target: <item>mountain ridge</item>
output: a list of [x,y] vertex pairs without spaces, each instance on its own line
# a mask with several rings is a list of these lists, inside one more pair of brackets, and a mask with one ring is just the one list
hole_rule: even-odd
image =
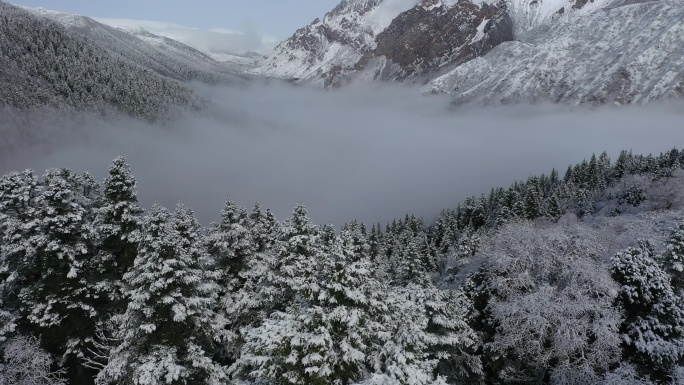
[[142,28],[135,30],[126,30],[112,27],[89,17],[39,8],[21,7],[34,14],[58,22],[69,30],[76,32],[87,37],[104,49],[114,55],[149,68],[162,75],[181,81],[198,81],[211,84],[223,83],[228,84],[240,82],[241,70],[219,62],[200,51],[178,41],[154,34]]
[[679,59],[684,39],[680,21],[684,18],[684,3],[671,0],[458,0],[422,0],[394,15],[391,21],[373,29],[367,21],[387,0],[344,0],[324,17],[299,30],[275,49],[253,73],[261,76],[281,78],[324,87],[339,86],[352,82],[395,81],[424,85],[423,93],[451,94],[454,104],[497,104],[546,102],[579,105],[646,103],[684,95],[684,64]]
[[61,109],[87,109],[105,113],[117,111],[148,120],[161,120],[177,107],[199,109],[206,103],[180,81],[162,75],[151,69],[114,55],[83,35],[67,29],[61,24],[48,18],[38,16],[22,8],[0,1],[0,53],[0,69],[0,107],[27,109],[38,107],[49,107]]

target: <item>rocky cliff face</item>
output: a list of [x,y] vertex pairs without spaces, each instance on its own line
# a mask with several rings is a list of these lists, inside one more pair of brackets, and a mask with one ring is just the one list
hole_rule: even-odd
[[504,3],[493,5],[485,3],[479,5],[469,1],[461,1],[452,6],[439,0],[424,0],[421,4],[401,14],[393,20],[389,26],[377,36],[375,49],[366,53],[355,66],[355,70],[365,70],[363,76],[367,78],[387,80],[403,80],[428,74],[446,65],[460,64],[485,54],[503,42],[513,40],[513,25]]

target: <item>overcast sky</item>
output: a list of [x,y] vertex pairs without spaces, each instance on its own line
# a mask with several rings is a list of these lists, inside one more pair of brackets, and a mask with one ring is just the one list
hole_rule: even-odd
[[205,30],[223,31],[227,30],[254,33],[258,33],[270,40],[283,40],[288,37],[297,29],[304,26],[332,9],[341,0],[294,0],[290,1],[276,0],[172,0],[97,0],[10,0],[11,3],[33,7],[39,7],[98,18],[149,20],[175,24]]

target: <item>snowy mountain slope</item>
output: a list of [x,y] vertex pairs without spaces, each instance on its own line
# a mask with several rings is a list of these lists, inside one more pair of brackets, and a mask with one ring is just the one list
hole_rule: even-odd
[[316,19],[309,25],[296,31],[294,35],[277,46],[274,50],[253,73],[264,76],[281,78],[311,80],[324,78],[329,72],[353,66],[366,52],[375,48],[375,36],[387,27],[397,15],[414,5],[415,1],[369,0],[344,0],[322,19]]
[[567,21],[574,16],[581,16],[590,14],[600,9],[612,6],[623,2],[626,0],[505,0],[511,17],[514,21],[516,28],[516,35],[523,35],[531,29],[543,24],[547,24],[563,20]]
[[[46,17],[40,17],[24,9],[0,1],[0,86],[0,107],[27,109],[46,106],[62,110],[92,110],[102,113],[117,111],[150,120],[162,119],[178,107],[200,108],[205,103],[182,83],[115,55],[82,35]],[[79,25],[74,22],[81,20],[65,19],[73,28]]]
[[[156,35],[174,40],[196,49],[215,60],[233,67],[241,72],[255,68],[265,52],[269,51],[279,42],[270,38],[248,33],[242,33],[225,29],[219,29],[203,30],[172,23],[137,19],[107,18],[93,18],[98,22],[136,35],[141,29]],[[263,47],[259,46],[259,41]]]
[[218,62],[197,50],[174,40],[153,34],[140,28],[129,31],[114,28],[96,21],[88,17],[48,10],[41,8],[27,8],[23,8],[35,14],[58,22],[68,29],[80,33],[93,41],[114,55],[121,58],[150,69],[164,76],[183,81],[200,81],[210,83],[234,83],[240,81],[237,75],[243,69]]
[[600,9],[629,0],[344,0],[321,20],[317,20],[296,32],[293,36],[280,44],[253,73],[265,76],[316,82],[326,86],[337,85],[361,70],[355,77],[364,80],[402,80],[430,73],[447,65],[457,65],[486,53],[501,42],[521,37],[537,27],[593,13]]
[[502,44],[486,55],[464,64],[431,82],[427,88],[427,92],[452,94],[455,105],[469,102],[488,103],[534,102],[541,101],[570,104],[645,103],[656,100],[684,96],[684,1],[662,0],[613,7],[565,22],[539,27],[531,30],[527,40]]

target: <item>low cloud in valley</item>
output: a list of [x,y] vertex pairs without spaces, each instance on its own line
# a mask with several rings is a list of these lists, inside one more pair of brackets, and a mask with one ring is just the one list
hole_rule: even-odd
[[684,145],[682,104],[644,107],[608,107],[589,110],[542,106],[449,108],[448,99],[440,96],[423,97],[415,88],[388,86],[366,86],[324,91],[273,83],[241,88],[204,88],[197,90],[215,102],[212,108],[200,114],[188,114],[168,124],[153,125],[127,119],[95,118],[82,115],[57,119],[51,112],[33,113],[29,116],[2,114],[0,121],[0,173],[33,167],[40,175],[48,167],[66,166],[76,171],[87,170],[102,180],[112,159],[120,154],[127,158],[138,181],[140,199],[147,208],[156,200],[171,208],[180,199],[194,209],[202,223],[218,220],[226,194],[248,208],[258,201],[285,220],[295,203],[305,203],[314,222],[340,224],[355,218],[368,222],[385,222],[410,212],[432,221],[441,208],[454,207],[467,196],[488,193],[491,187],[504,186],[533,174],[548,173],[554,166],[563,174],[568,165],[606,150],[614,160],[621,149],[631,149],[636,153],[656,153]]

